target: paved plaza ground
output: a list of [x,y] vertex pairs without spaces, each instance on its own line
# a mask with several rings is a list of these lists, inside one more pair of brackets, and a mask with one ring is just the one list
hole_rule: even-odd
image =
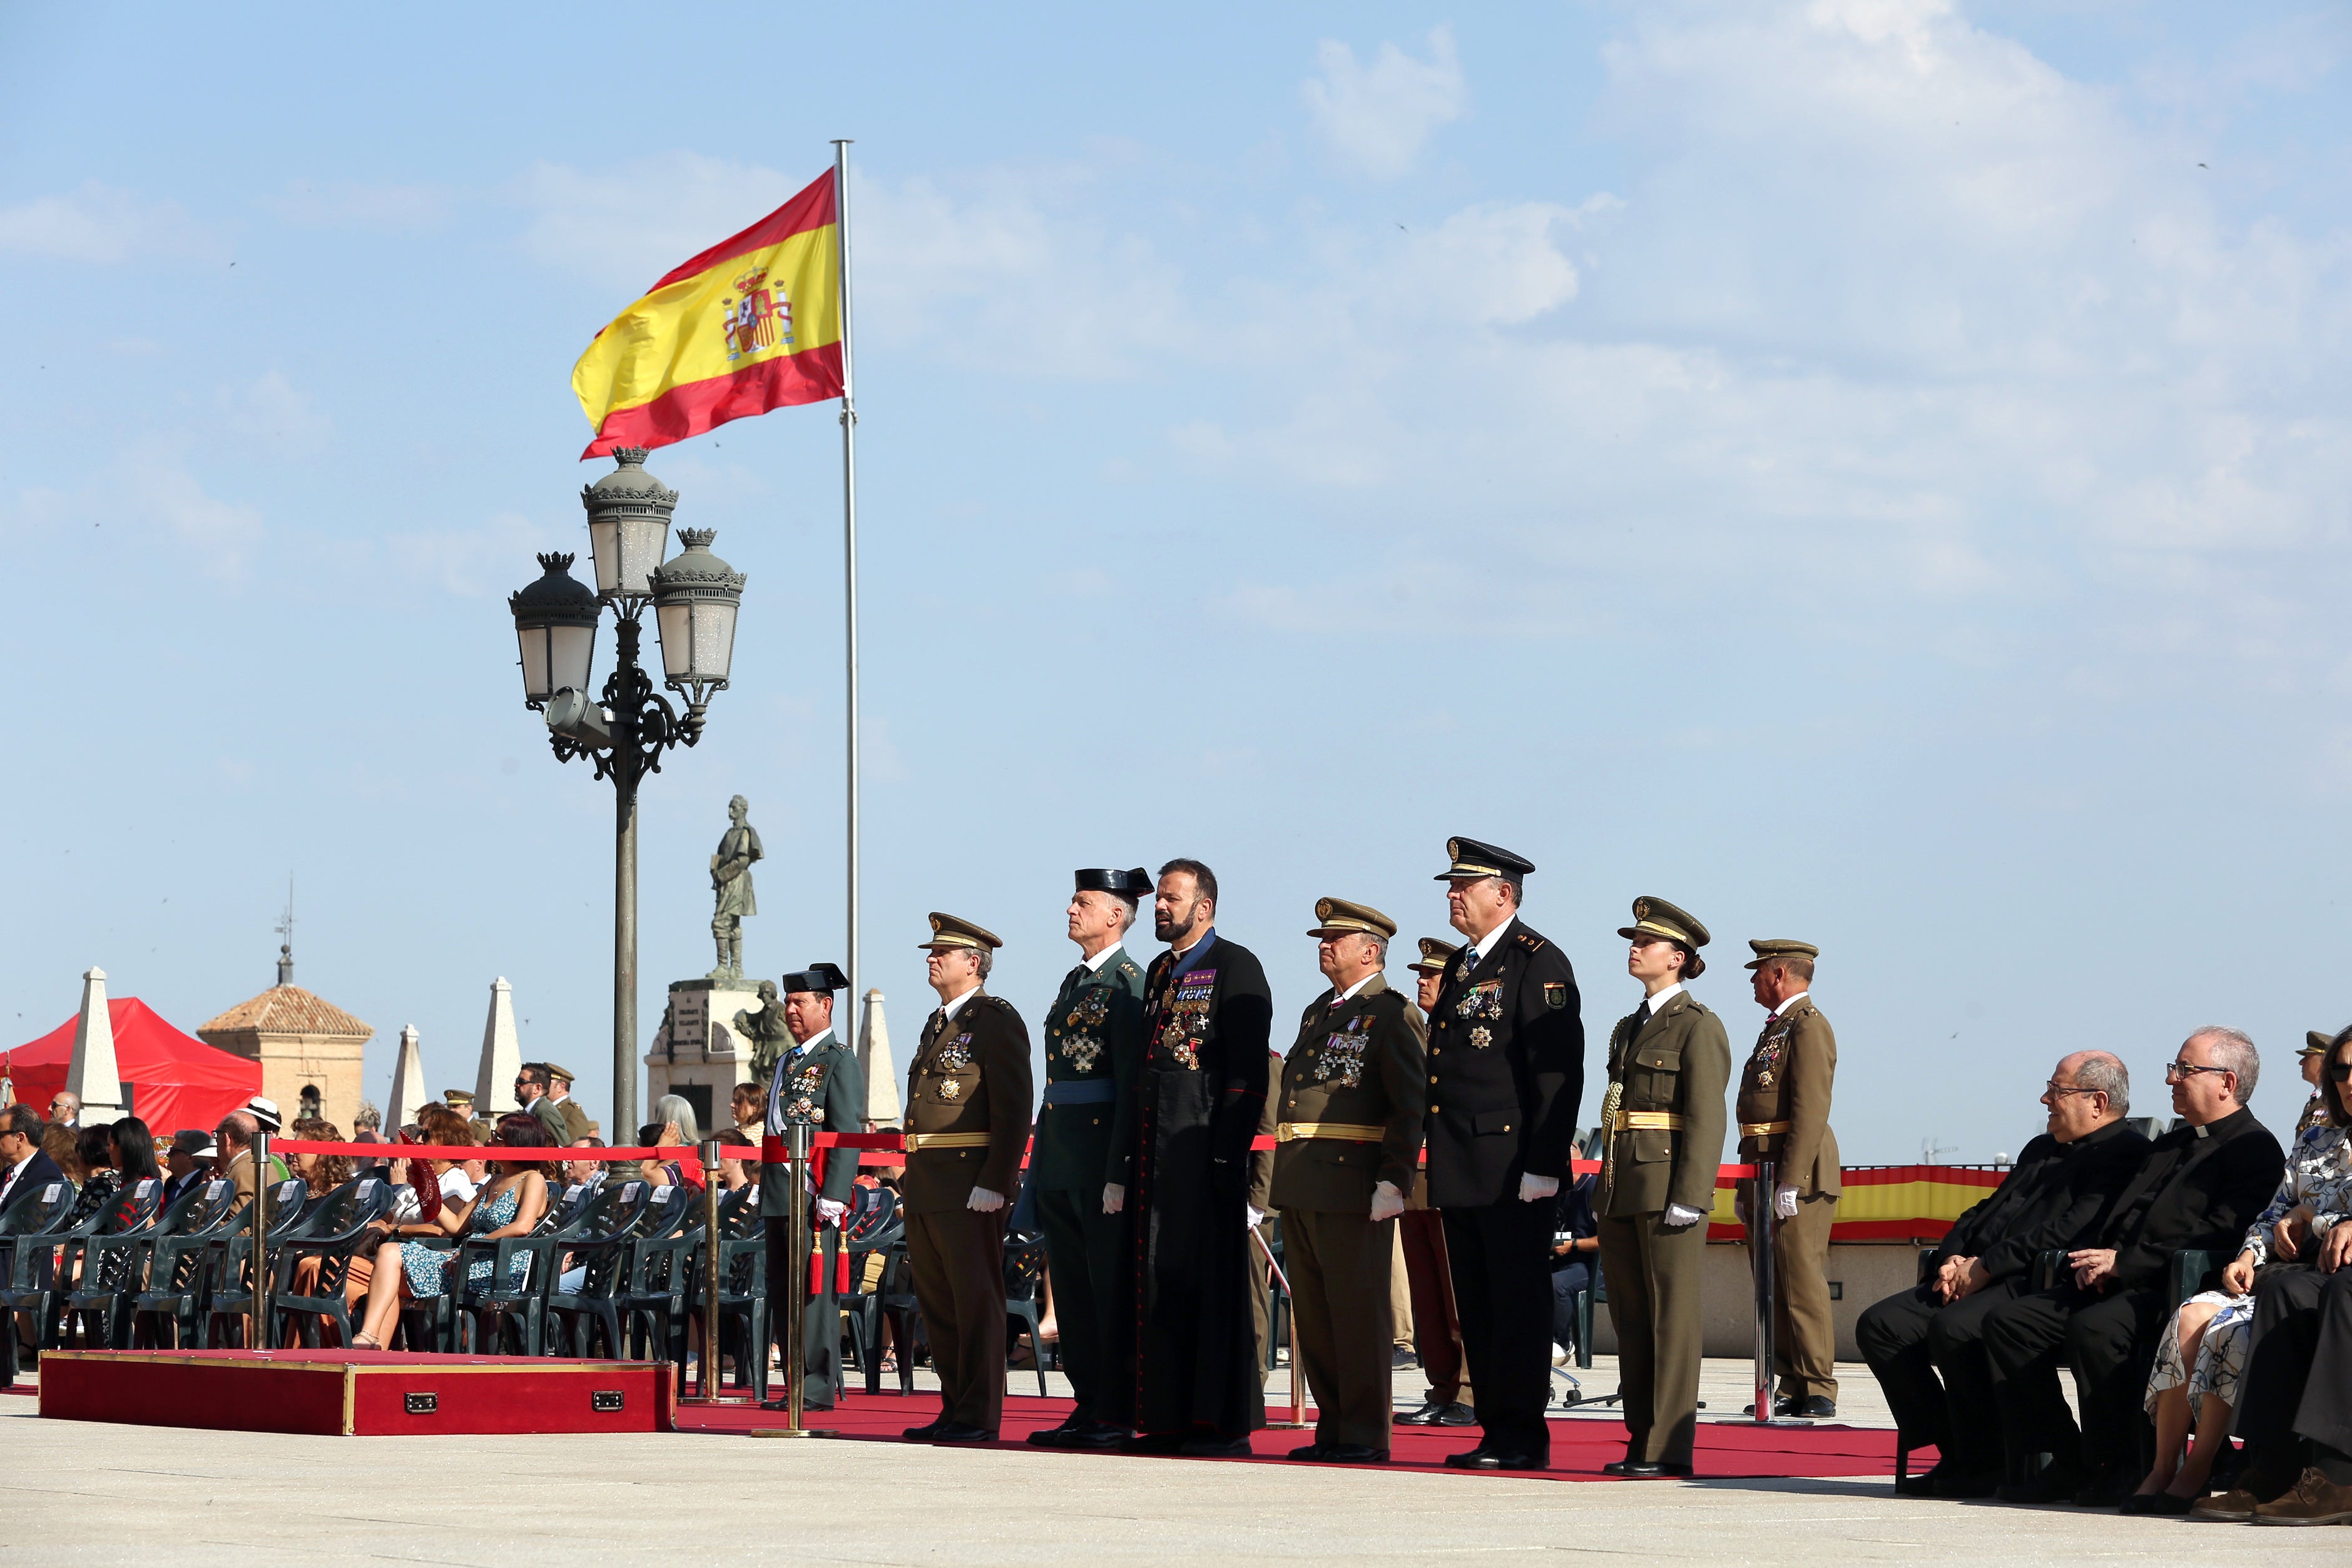
[[[1897,1500],[1885,1479],[1602,1484],[837,1442],[782,1442],[703,1434],[616,1436],[314,1438],[40,1421],[30,1398],[0,1398],[0,1517],[23,1560],[40,1564],[303,1564],[362,1562],[541,1568],[658,1563],[675,1568],[744,1562],[1002,1565],[1150,1563],[1211,1559],[1222,1563],[1455,1563],[1476,1558],[1775,1564],[2181,1561],[2221,1551],[2234,1563],[2342,1561],[2352,1532],[2192,1525],[2063,1509],[2033,1510]],[[1712,1417],[1747,1403],[1747,1366],[1710,1361],[1704,1388]],[[1885,1424],[1885,1410],[1864,1369],[1841,1367],[1846,1413],[1858,1423]],[[1421,1387],[1409,1371],[1397,1375],[1401,1405]],[[1587,1382],[1614,1387],[1605,1358]],[[1015,1374],[1014,1392],[1034,1393],[1034,1377]]]

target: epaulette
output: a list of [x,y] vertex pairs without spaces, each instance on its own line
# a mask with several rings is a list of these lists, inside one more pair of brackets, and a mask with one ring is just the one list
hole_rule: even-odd
[[1524,930],[1516,932],[1514,939],[1517,944],[1531,953],[1541,952],[1547,944],[1545,940]]
[[1139,976],[1142,973],[1135,964],[1131,959],[1123,956],[1118,963],[1118,969],[1122,973]]
[[975,996],[973,1005],[989,1005],[1005,1013],[1013,1013],[1014,1009],[1010,1002],[1003,998],[983,991]]

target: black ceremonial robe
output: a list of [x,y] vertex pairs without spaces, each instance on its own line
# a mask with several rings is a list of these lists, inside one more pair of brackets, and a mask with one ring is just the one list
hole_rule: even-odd
[[1250,1276],[1257,1247],[1244,1219],[1253,1142],[1269,1089],[1272,998],[1262,966],[1254,954],[1212,931],[1178,963],[1171,952],[1155,959],[1146,978],[1147,1044],[1138,1090],[1122,1102],[1116,1146],[1134,1152],[1127,1202],[1128,1302],[1117,1316],[1125,1342],[1117,1363],[1135,1368],[1131,1405],[1113,1418],[1149,1436],[1237,1438],[1264,1425],[1264,1408],[1251,1308]]

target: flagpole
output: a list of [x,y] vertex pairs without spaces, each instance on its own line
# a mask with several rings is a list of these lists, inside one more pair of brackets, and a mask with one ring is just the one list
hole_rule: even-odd
[[839,249],[841,300],[842,396],[845,527],[845,732],[846,970],[850,984],[847,1004],[853,1010],[845,1042],[854,1052],[860,1044],[856,1038],[860,979],[859,947],[859,786],[857,580],[856,500],[854,376],[853,373],[848,158],[849,139],[835,139],[836,238]]

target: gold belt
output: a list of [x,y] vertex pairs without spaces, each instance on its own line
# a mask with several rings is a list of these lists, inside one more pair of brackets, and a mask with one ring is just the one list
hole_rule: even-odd
[[990,1145],[991,1134],[985,1131],[922,1134],[910,1132],[904,1135],[904,1147],[908,1153],[926,1149],[982,1148]]
[[1620,1110],[1615,1113],[1611,1131],[1682,1131],[1686,1125],[1685,1118],[1680,1113],[1664,1111]]
[[1368,1142],[1381,1142],[1386,1137],[1386,1128],[1372,1125],[1329,1122],[1278,1123],[1276,1134],[1277,1143],[1305,1139],[1320,1139]]
[[1738,1124],[1738,1134],[1743,1137],[1761,1137],[1788,1132],[1792,1129],[1792,1121],[1788,1120],[1773,1121]]

